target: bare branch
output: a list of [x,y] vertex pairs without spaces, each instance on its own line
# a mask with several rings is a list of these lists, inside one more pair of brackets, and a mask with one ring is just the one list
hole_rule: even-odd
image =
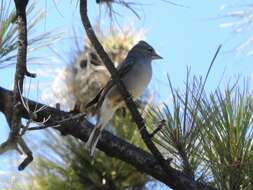
[[155,130],[150,134],[150,138],[153,138],[155,134],[157,134],[160,130],[161,132],[161,130],[165,124],[167,122],[165,120],[161,120],[156,128],[157,129],[153,129]]
[[185,8],[189,8],[190,7],[182,4],[176,3],[172,1],[168,0],[161,0],[164,2],[171,4],[171,5]]
[[55,121],[54,124],[55,125],[46,125],[46,124],[49,120],[51,117],[51,115],[45,121],[39,122],[38,123],[39,126],[33,127],[28,128],[27,130],[29,131],[36,130],[40,130],[48,128],[53,128],[60,127],[62,123],[63,124],[67,124],[65,123],[70,122],[74,120],[83,120],[84,116],[86,116],[86,114],[84,113],[81,113],[77,114],[72,116],[72,115],[65,119],[63,119],[59,121]]
[[22,149],[22,150],[27,156],[19,166],[18,169],[20,171],[25,169],[33,160],[33,156],[31,151],[23,139],[22,138],[18,141],[20,142],[18,143]]

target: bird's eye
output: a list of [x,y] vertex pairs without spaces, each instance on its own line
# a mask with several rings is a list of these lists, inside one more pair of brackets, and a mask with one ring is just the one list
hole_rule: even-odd
[[87,60],[82,60],[81,59],[80,66],[82,69],[86,67],[87,65]]
[[90,57],[91,61],[90,59],[91,64],[95,65],[96,66],[101,65],[99,59],[96,54],[92,52],[90,55]]
[[90,52],[90,56],[92,60],[97,60],[98,59],[96,54],[92,52],[91,54]]
[[148,48],[147,51],[151,53],[153,52],[153,49],[152,48]]

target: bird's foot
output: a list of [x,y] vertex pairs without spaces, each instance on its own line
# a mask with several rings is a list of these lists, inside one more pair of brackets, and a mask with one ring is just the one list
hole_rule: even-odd
[[81,105],[78,103],[77,102],[74,106],[74,107],[71,111],[70,109],[70,113],[75,114],[80,113],[80,109]]

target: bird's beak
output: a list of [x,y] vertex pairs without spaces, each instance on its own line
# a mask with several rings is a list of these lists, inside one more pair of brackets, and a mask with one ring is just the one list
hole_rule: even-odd
[[162,57],[155,52],[154,52],[152,56],[152,59],[164,59]]

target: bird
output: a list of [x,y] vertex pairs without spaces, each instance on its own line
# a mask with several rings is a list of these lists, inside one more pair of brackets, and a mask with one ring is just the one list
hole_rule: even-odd
[[[119,76],[134,100],[138,99],[142,95],[144,91],[147,87],[152,77],[152,61],[156,59],[162,59],[162,57],[155,51],[153,47],[146,42],[142,40],[140,41],[130,49],[126,57],[123,62],[119,64],[117,68]],[[85,149],[89,152],[90,156],[94,157],[97,144],[101,136],[102,130],[106,125],[112,118],[116,110],[124,105],[124,101],[114,81],[115,80],[110,79],[107,83],[90,102],[86,105],[86,109],[92,106],[96,107],[95,113],[97,117],[97,121],[95,126],[92,131],[85,145]]]

